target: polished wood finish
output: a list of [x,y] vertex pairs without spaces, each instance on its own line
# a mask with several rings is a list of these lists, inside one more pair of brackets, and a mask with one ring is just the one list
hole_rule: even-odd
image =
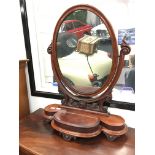
[[30,115],[29,102],[28,98],[27,85],[26,80],[25,69],[26,65],[28,61],[29,60],[20,60],[19,63],[19,119],[20,119],[28,115],[29,113]]
[[44,110],[45,114],[49,116],[52,116],[53,115],[61,109],[59,104],[51,104],[47,106],[44,108]]
[[[126,125],[123,125],[123,128],[120,130],[115,130],[115,129],[112,125],[112,129],[108,129],[107,127],[102,127],[102,131],[106,134],[113,136],[119,136],[124,135],[126,132],[127,134],[128,128]],[[116,137],[116,138],[117,138],[118,137]]]
[[69,112],[66,110],[61,110],[55,114],[53,120],[51,124],[53,128],[62,133],[64,133],[72,136],[79,137],[86,137],[84,138],[92,137],[96,136],[101,133],[100,121],[97,117],[93,117],[85,114],[84,116],[84,114]]
[[124,118],[120,117],[122,116],[115,115],[108,113],[106,113],[95,111],[84,109],[75,108],[66,106],[61,106],[60,105],[61,109],[65,109],[69,112],[72,112],[80,115],[84,115],[93,117],[97,118],[96,117],[101,121],[102,126],[103,126],[112,130],[112,129],[115,130],[121,130],[125,128],[126,127]]
[[77,138],[76,141],[69,142],[65,141],[59,136],[58,137],[57,132],[52,129],[51,130],[50,122],[49,124],[43,116],[44,112],[43,108],[38,110],[20,121],[19,128],[19,139],[20,151],[20,155],[33,155],[31,154],[40,155],[93,155],[134,155],[135,153],[135,131],[133,128],[129,128],[127,133],[117,139],[116,138],[116,142],[109,142],[106,138],[104,134],[101,134],[96,137],[92,138],[85,139],[83,138]]
[[117,115],[111,115],[113,114],[109,115],[108,117],[102,117],[100,118],[102,122],[104,122],[106,124],[113,126],[120,126],[124,125],[125,121],[122,117]]
[[[61,135],[66,135],[70,137],[70,139],[66,141],[70,141],[74,138],[75,140],[77,137],[84,138],[90,138],[95,137],[101,133],[101,131],[102,131],[100,126],[98,126],[98,128],[96,130],[89,132],[88,129],[84,131],[88,131],[86,132],[85,133],[80,131],[77,127],[75,129],[73,126],[69,129],[64,127],[65,126],[60,127],[60,125],[56,124],[55,121],[52,121],[51,124],[52,127],[58,131],[60,135],[63,134]],[[78,132],[76,131],[77,129],[78,131]]]
[[[114,31],[110,23],[103,13],[96,8],[92,6],[88,5],[76,5],[66,10],[62,15],[58,21],[55,28],[53,37],[52,46],[52,51],[51,58],[53,71],[56,79],[59,85],[59,90],[64,94],[65,98],[62,102],[62,106],[70,107],[70,109],[63,107],[66,111],[65,113],[61,110],[53,115],[51,112],[51,116],[54,116],[51,124],[53,128],[63,134],[66,140],[72,139],[70,136],[81,137],[91,137],[87,135],[97,131],[98,135],[101,127],[101,131],[102,130],[109,140],[113,140],[118,137],[126,133],[128,129],[123,118],[115,115],[109,114],[107,108],[104,104],[112,100],[112,90],[118,79],[120,75],[122,69],[124,65],[124,56],[130,53],[130,47],[126,43],[124,39],[121,46],[120,56],[118,52],[117,42]],[[95,88],[91,87],[85,88],[87,87],[79,87],[73,86],[66,81],[63,76],[59,67],[58,59],[57,54],[57,35],[59,31],[60,27],[67,16],[77,10],[87,10],[97,15],[105,25],[109,33],[112,44],[112,66],[111,71],[105,83],[99,88],[95,87]],[[87,117],[92,117],[93,114],[93,119],[98,117],[100,126],[99,124],[92,132],[92,127],[87,127],[87,131],[83,129],[88,125],[90,125],[90,121]],[[109,115],[102,115],[89,112],[87,111],[95,111],[101,113],[105,113]],[[79,127],[80,122],[82,125]],[[49,117],[49,112],[48,115]]]
[[99,125],[99,119],[96,117],[92,117],[88,115],[84,115],[76,113],[67,112],[67,110],[61,110],[55,114],[54,117],[57,122],[68,125],[69,126],[73,126],[71,125],[81,128],[87,128],[85,129],[89,128],[94,127]]
[[[75,108],[66,106],[60,106],[61,108],[61,110],[54,115],[53,120],[51,124],[53,128],[60,132],[70,135],[75,136],[75,138],[78,134],[78,137],[87,137],[87,134],[85,133],[89,133],[92,132],[92,137],[95,136],[93,132],[94,131],[99,131],[96,133],[100,134],[100,127],[104,134],[116,136],[120,136],[126,133],[128,129],[125,123],[125,120],[120,116],[107,113],[100,112],[84,109]],[[95,124],[91,126],[90,123],[95,122],[96,119],[98,119],[96,126]],[[91,137],[90,133],[89,136],[90,137]]]

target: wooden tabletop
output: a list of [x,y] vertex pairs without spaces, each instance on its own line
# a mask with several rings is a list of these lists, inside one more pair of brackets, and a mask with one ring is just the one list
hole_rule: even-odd
[[49,122],[43,117],[43,109],[39,109],[27,117],[21,120],[20,119],[19,130],[19,136],[20,154],[28,155],[32,154],[43,155],[134,155],[135,153],[135,131],[133,128],[129,128],[128,132],[125,136],[120,137],[113,142],[109,142],[106,138],[104,134],[100,134],[100,135],[94,138],[90,138],[86,139],[82,138],[77,138],[76,141],[67,142],[60,137],[57,132],[52,129]]

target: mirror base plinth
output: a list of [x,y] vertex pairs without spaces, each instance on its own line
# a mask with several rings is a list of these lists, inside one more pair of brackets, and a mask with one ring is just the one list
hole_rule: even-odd
[[[51,115],[52,119],[50,120],[51,126],[54,129],[59,132],[59,134],[65,141],[69,141],[76,140],[76,138],[80,137],[81,138],[90,138],[98,136],[102,132],[104,133],[108,141],[114,141],[119,137],[127,133],[128,129],[128,128],[125,123],[125,121],[121,116],[115,115],[108,113],[104,113],[99,111],[95,111],[73,107],[66,106],[62,105],[59,105],[59,109],[55,114],[51,113]],[[47,106],[50,107],[51,105]]]

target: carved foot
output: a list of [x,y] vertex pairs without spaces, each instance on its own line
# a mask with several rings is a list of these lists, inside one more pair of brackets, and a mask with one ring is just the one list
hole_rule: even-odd
[[107,141],[113,141],[120,136],[114,136],[104,133],[105,134],[107,139],[109,140]]
[[76,137],[63,133],[62,132],[62,136],[65,141],[71,141],[73,138],[75,141]]

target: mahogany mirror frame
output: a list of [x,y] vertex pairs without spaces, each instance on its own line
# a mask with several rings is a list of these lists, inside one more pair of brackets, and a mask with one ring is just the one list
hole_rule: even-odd
[[[123,65],[124,60],[124,56],[127,54],[129,54],[130,50],[129,46],[124,41],[121,47],[120,55],[118,55],[118,49],[117,42],[114,31],[110,23],[103,13],[93,6],[82,4],[80,5],[76,5],[66,10],[59,19],[56,25],[54,32],[52,44],[51,60],[52,64],[52,68],[56,79],[59,85],[62,92],[69,97],[78,101],[84,101],[88,103],[97,101],[103,99],[108,95],[110,94],[120,75]],[[57,35],[60,27],[62,23],[67,16],[77,10],[87,10],[97,15],[105,25],[106,26],[110,36],[112,44],[112,50],[113,54],[112,59],[112,66],[110,74],[108,78],[101,88],[92,93],[86,93],[80,92],[75,89],[71,86],[66,83],[60,70],[58,61],[57,52]]]

